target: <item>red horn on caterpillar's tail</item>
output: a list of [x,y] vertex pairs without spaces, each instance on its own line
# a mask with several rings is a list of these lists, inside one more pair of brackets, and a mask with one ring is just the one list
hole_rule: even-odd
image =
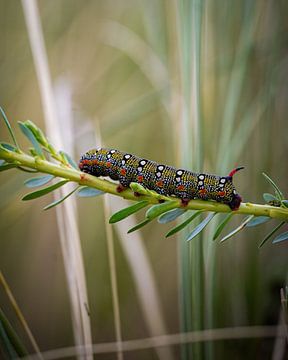
[[240,167],[238,167],[234,169],[230,172],[228,176],[231,177],[233,177],[234,174],[240,170],[244,169],[244,167],[242,166]]

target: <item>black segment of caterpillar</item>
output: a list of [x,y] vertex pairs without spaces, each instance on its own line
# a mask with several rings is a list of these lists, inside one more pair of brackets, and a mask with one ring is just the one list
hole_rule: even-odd
[[113,149],[99,148],[101,149],[93,149],[85,153],[80,159],[79,166],[80,170],[95,176],[108,176],[114,180],[118,180],[120,184],[119,191],[128,187],[132,181],[140,184],[145,188],[155,191],[160,194],[170,196],[174,196],[182,200],[183,205],[187,204],[191,199],[213,200],[227,205],[233,210],[238,210],[242,200],[241,196],[237,193],[232,181],[233,175],[244,167],[238,167],[232,170],[228,176],[221,176],[202,173],[197,173],[183,169],[179,169],[142,158],[140,158],[134,155]]

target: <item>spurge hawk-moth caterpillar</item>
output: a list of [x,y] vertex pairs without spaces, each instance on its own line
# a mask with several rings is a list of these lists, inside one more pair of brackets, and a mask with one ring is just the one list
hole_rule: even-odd
[[241,196],[237,193],[232,181],[233,175],[244,167],[238,167],[231,171],[228,176],[221,176],[202,173],[197,173],[182,169],[177,169],[171,166],[164,165],[126,153],[113,149],[100,148],[91,150],[84,154],[81,158],[79,165],[80,170],[95,176],[109,176],[111,179],[120,181],[118,188],[119,192],[129,186],[132,181],[140,184],[145,188],[153,190],[162,195],[171,195],[181,199],[184,206],[192,199],[214,200],[218,202],[226,204],[233,210],[238,210],[242,200]]

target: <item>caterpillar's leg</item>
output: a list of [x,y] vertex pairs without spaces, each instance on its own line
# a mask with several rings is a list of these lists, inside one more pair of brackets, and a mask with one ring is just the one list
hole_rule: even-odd
[[190,200],[189,198],[182,198],[181,201],[181,205],[182,207],[186,207],[188,204]]
[[128,187],[123,186],[121,183],[118,185],[117,184],[116,190],[119,194],[120,193],[128,188]]

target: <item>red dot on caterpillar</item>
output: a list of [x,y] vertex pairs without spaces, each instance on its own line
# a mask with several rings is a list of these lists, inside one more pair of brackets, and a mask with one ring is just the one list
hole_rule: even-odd
[[156,182],[156,185],[159,187],[163,187],[164,184],[162,180],[160,180]]
[[106,167],[110,168],[112,166],[111,162],[106,162]]
[[125,176],[126,174],[126,169],[121,169],[120,172],[121,175]]
[[200,189],[199,192],[202,196],[203,195],[207,194],[207,190],[205,189]]
[[224,191],[219,191],[218,194],[220,197],[224,197],[226,194],[226,192]]
[[178,187],[177,185],[177,190],[182,191],[186,190],[185,189],[185,186],[183,185],[179,185]]
[[141,175],[140,174],[137,178],[137,181],[140,182],[138,183],[143,182],[143,176]]

